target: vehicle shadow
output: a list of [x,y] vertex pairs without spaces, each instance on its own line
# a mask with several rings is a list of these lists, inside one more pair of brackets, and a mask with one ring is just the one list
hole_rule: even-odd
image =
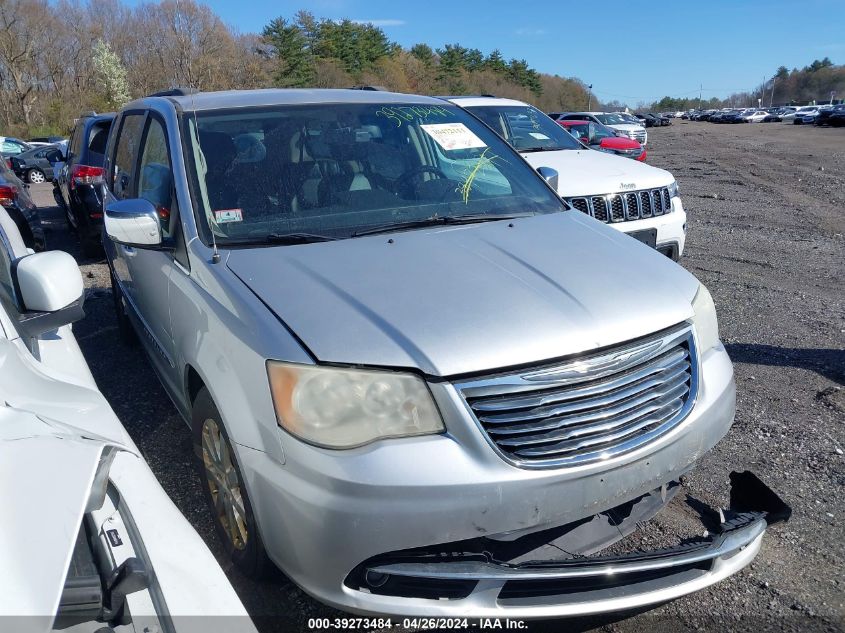
[[730,343],[724,345],[731,359],[735,362],[784,367],[794,367],[814,371],[826,378],[840,385],[845,385],[845,349],[786,348],[762,344]]

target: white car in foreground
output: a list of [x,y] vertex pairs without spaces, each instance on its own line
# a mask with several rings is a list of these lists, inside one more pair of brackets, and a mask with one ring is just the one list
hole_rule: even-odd
[[557,192],[574,208],[640,240],[676,260],[683,254],[686,234],[686,215],[674,177],[667,171],[627,158],[589,149],[573,137],[559,124],[532,106],[516,100],[488,97],[454,97],[449,100],[469,111],[503,137],[535,168],[550,167],[558,172]]
[[165,493],[96,385],[68,324],[82,317],[83,282],[75,260],[65,252],[55,251],[33,254],[24,245],[14,223],[0,207],[0,504],[4,510],[0,530],[0,629],[22,633],[62,630],[84,633],[99,631],[133,632],[234,631],[247,633],[255,630],[240,601],[211,552]]

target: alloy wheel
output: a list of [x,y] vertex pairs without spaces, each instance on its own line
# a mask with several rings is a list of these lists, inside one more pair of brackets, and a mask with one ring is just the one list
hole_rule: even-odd
[[41,171],[36,169],[29,172],[28,177],[29,182],[35,184],[39,184],[45,182],[46,178],[44,173]]
[[207,418],[203,423],[201,440],[202,456],[208,485],[216,517],[232,545],[240,551],[246,548],[248,537],[245,506],[241,486],[240,478],[232,457],[232,450],[227,439],[222,433],[217,421]]

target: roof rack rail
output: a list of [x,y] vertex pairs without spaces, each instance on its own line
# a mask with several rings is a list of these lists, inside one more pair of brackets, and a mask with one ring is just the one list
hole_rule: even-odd
[[169,89],[160,91],[147,95],[149,97],[158,97],[181,96],[186,96],[199,93],[199,91],[193,88],[187,87],[175,87]]
[[382,86],[372,85],[356,85],[349,88],[353,90],[378,91],[382,91],[386,92],[390,91],[386,87]]

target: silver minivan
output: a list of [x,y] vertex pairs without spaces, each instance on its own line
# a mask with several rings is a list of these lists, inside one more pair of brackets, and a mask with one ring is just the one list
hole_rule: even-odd
[[549,617],[611,611],[660,602],[711,585],[752,561],[768,524],[789,514],[782,502],[750,473],[733,473],[732,504],[708,530],[679,535],[674,546],[651,552],[600,553],[668,505],[681,489],[678,479],[730,429],[736,405],[732,366],[719,337],[711,294],[689,272],[644,245],[567,206],[555,193],[550,169],[539,175],[513,149],[471,114],[443,100],[386,92],[346,90],[266,90],[192,94],[175,90],[129,103],[113,124],[106,160],[105,242],[119,324],[129,338],[136,332],[169,395],[192,429],[208,503],[233,561],[248,573],[261,574],[272,562],[315,598],[347,611],[398,616],[478,616]]

